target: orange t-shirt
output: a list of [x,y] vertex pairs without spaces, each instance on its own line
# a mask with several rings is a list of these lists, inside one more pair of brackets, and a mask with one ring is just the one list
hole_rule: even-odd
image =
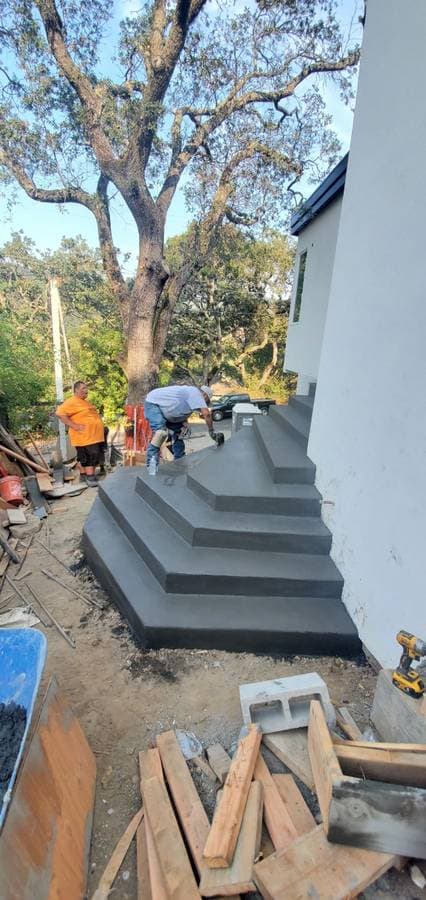
[[85,426],[83,431],[77,431],[71,428],[69,430],[69,436],[71,443],[74,447],[85,446],[104,442],[104,426],[101,418],[95,407],[86,400],[78,397],[74,395],[70,398],[64,401],[56,410],[56,414],[66,416],[73,420],[76,424],[81,424]]

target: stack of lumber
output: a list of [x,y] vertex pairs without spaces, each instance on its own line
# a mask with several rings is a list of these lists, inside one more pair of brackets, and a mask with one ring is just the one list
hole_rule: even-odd
[[[323,823],[318,825],[292,774],[272,774],[261,752],[262,733],[255,724],[243,729],[233,760],[218,743],[207,749],[207,759],[200,768],[218,781],[216,808],[211,825],[174,731],[158,734],[155,747],[139,754],[142,809],[129,832],[136,835],[139,897],[154,900],[191,900],[203,897],[236,898],[257,890],[267,900],[337,900],[356,896],[391,867],[403,867],[405,855],[426,858],[425,816],[426,810],[426,747],[422,745],[392,745],[345,739],[329,732],[320,703],[312,700],[309,729],[298,729],[299,753],[286,759],[289,767],[300,772],[317,796]],[[360,733],[353,722],[344,724],[357,739]]]

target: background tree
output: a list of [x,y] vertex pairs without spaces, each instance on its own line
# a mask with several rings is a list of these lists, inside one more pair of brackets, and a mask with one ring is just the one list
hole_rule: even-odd
[[[111,4],[94,0],[62,0],[60,7],[52,0],[0,0],[2,55],[0,61],[1,90],[0,165],[5,182],[17,182],[33,200],[56,204],[75,203],[87,208],[96,219],[103,266],[119,307],[123,328],[130,401],[138,401],[157,378],[174,304],[193,269],[205,262],[217,228],[226,217],[239,225],[268,220],[283,206],[285,193],[319,157],[327,168],[336,151],[318,88],[318,77],[336,78],[346,94],[351,81],[348,72],[358,61],[358,48],[349,46],[337,22],[335,0],[258,0],[254,9],[234,14],[225,7],[209,14],[206,0],[151,0],[120,24],[116,56],[104,44],[105,34],[118,31]],[[197,222],[191,254],[178,271],[168,271],[163,250],[166,217],[177,188],[184,174]],[[111,192],[119,192],[134,220],[139,238],[139,257],[131,288],[124,277],[113,238],[111,222]]]
[[4,423],[19,433],[24,426],[38,429],[45,429],[49,413],[55,406],[51,325],[49,306],[48,278],[54,274],[59,276],[66,331],[71,352],[71,371],[64,358],[64,375],[66,388],[70,389],[74,376],[86,379],[92,387],[93,400],[109,422],[115,421],[122,410],[127,391],[126,381],[118,361],[122,346],[122,337],[116,304],[105,277],[98,251],[93,251],[81,237],[71,240],[63,240],[59,249],[53,253],[40,253],[33,242],[21,233],[15,233],[0,250],[0,408]]
[[[177,377],[188,376],[197,381],[211,382],[225,377],[238,381],[244,386],[259,389],[263,388],[276,370],[281,369],[287,331],[290,281],[294,258],[294,243],[279,233],[270,232],[257,240],[244,235],[231,224],[222,227],[208,262],[188,280],[176,305],[166,345],[166,357],[174,363],[173,375]],[[176,256],[185,256],[192,237],[190,232],[168,243],[166,257],[176,261]],[[283,396],[285,384],[280,374],[276,387],[278,395]]]

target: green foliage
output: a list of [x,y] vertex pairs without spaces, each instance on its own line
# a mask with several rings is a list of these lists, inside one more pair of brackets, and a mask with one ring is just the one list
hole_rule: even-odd
[[41,335],[30,331],[23,327],[19,327],[19,322],[11,320],[6,311],[2,310],[0,314],[0,399],[6,421],[12,430],[19,432],[26,429],[38,430],[46,426],[47,410],[39,405],[42,400],[53,400],[51,378],[46,365],[45,343]]
[[51,276],[59,277],[65,324],[71,352],[72,374],[63,358],[64,380],[67,389],[75,377],[86,379],[92,387],[91,396],[109,424],[114,422],[122,410],[126,394],[126,380],[117,360],[123,346],[116,305],[104,275],[98,251],[93,249],[81,238],[63,239],[57,251],[41,254],[31,240],[19,231],[0,250],[0,403],[5,420],[9,419],[10,427],[18,433],[27,425],[35,430],[47,431],[49,414],[55,407],[52,338],[48,299],[48,281]]
[[[268,395],[273,388],[279,396],[285,397],[289,379],[281,374],[287,332],[290,279],[294,257],[294,247],[287,237],[275,232],[266,232],[259,241],[245,236],[233,226],[229,225],[222,228],[209,262],[189,280],[179,299],[172,322],[166,347],[166,356],[174,365],[173,374],[176,378],[188,375],[196,380],[213,381],[221,376],[248,387],[264,390],[261,378],[266,379]],[[168,243],[166,253],[171,262],[184,256],[186,243],[191,239],[188,233]]]
[[111,425],[122,415],[127,393],[127,380],[116,359],[123,350],[123,342],[120,331],[109,326],[99,320],[95,322],[86,323],[79,328],[71,342],[71,349],[79,379],[87,381],[90,387],[90,399],[100,412],[107,424]]

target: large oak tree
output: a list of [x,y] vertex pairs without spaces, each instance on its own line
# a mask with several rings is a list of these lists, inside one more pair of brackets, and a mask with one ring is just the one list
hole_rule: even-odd
[[[343,92],[350,88],[350,71],[358,62],[359,48],[347,44],[337,20],[335,0],[253,0],[242,13],[232,2],[221,5],[203,0],[135,0],[135,12],[119,24],[112,4],[104,0],[0,0],[1,87],[0,170],[4,181],[17,182],[33,200],[56,204],[79,203],[95,216],[104,269],[119,305],[125,339],[130,402],[140,401],[156,380],[174,305],[193,270],[206,260],[217,230],[226,218],[239,226],[272,220],[305,170],[319,158],[328,163],[335,149],[317,79],[336,78]],[[181,180],[196,222],[191,250],[176,270],[169,271],[164,258],[164,231],[170,205]],[[112,232],[112,198],[119,192],[137,227],[139,250],[136,274],[131,286],[125,281]],[[110,51],[115,31],[115,58]]]

